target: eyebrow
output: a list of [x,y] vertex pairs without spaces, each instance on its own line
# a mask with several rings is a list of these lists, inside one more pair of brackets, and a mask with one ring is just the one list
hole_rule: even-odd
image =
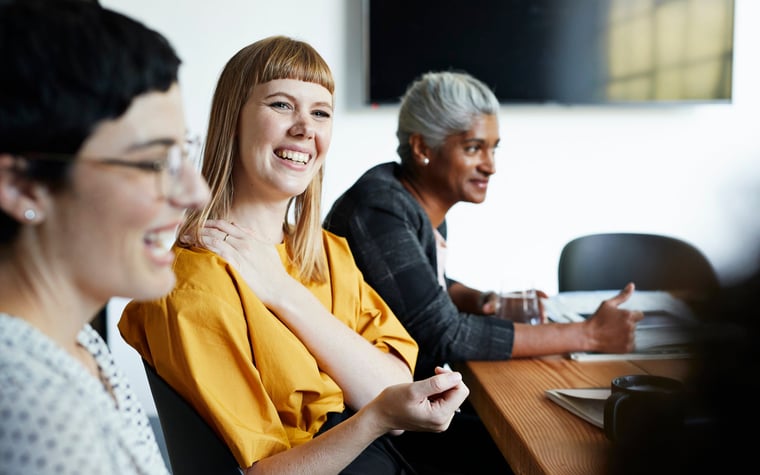
[[[292,95],[282,91],[278,91],[270,94],[264,97],[263,100],[268,100],[273,98],[277,96],[283,96],[294,102],[297,102],[296,98]],[[330,102],[320,101],[313,104],[312,106],[326,107],[332,110],[333,106]]]
[[[487,140],[482,138],[476,138],[472,137],[474,138],[466,138],[461,141],[465,145],[469,145],[475,143],[475,144],[484,145],[487,143]],[[499,145],[501,140],[500,138],[495,141],[494,146],[495,147]]]
[[143,142],[139,142],[131,144],[125,151],[127,152],[138,151],[142,149],[149,148],[155,146],[164,146],[169,147],[177,143],[175,139],[166,137],[164,138],[157,138],[153,139]]

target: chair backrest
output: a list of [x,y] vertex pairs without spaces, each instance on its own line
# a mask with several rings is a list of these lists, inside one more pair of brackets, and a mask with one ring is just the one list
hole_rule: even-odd
[[164,435],[173,475],[239,475],[243,473],[228,447],[224,442],[201,417],[192,406],[163,379],[150,364],[143,360],[151,391]]
[[693,245],[677,238],[662,235],[631,233],[603,233],[583,236],[573,239],[564,246],[560,256],[558,268],[558,291],[619,289],[633,280],[638,290],[652,290],[687,291],[699,294],[712,292],[718,289],[719,283],[716,273],[705,255]]

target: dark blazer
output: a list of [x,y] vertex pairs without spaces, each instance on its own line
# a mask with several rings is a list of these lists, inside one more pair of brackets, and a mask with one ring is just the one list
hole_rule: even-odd
[[[375,166],[366,172],[341,196],[336,200],[323,223],[327,230],[346,238],[356,261],[366,280],[383,298],[419,345],[420,350],[415,375],[418,379],[432,375],[436,365],[464,360],[502,360],[511,358],[514,330],[511,322],[495,318],[459,312],[447,293],[438,282],[436,242],[433,227],[422,207],[402,185],[398,178],[400,170],[399,163],[390,162]],[[438,231],[446,237],[446,225],[445,220]],[[449,285],[455,281],[446,278]]]

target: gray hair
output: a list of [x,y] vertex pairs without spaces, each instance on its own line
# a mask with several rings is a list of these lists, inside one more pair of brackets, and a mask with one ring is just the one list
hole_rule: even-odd
[[403,96],[399,113],[397,133],[398,143],[397,152],[403,165],[407,165],[413,160],[409,139],[413,134],[420,134],[427,146],[435,150],[442,146],[447,136],[467,131],[471,127],[473,119],[480,115],[496,115],[499,109],[499,101],[489,87],[481,81],[466,73],[442,71],[425,73],[412,83]]

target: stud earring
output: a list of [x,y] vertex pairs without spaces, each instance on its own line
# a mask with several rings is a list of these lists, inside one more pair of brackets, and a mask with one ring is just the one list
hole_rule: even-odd
[[29,208],[24,211],[24,218],[28,221],[33,221],[37,216],[37,215],[34,209]]
[[428,165],[430,161],[429,158],[425,157],[423,157],[422,162],[423,166],[427,166]]

